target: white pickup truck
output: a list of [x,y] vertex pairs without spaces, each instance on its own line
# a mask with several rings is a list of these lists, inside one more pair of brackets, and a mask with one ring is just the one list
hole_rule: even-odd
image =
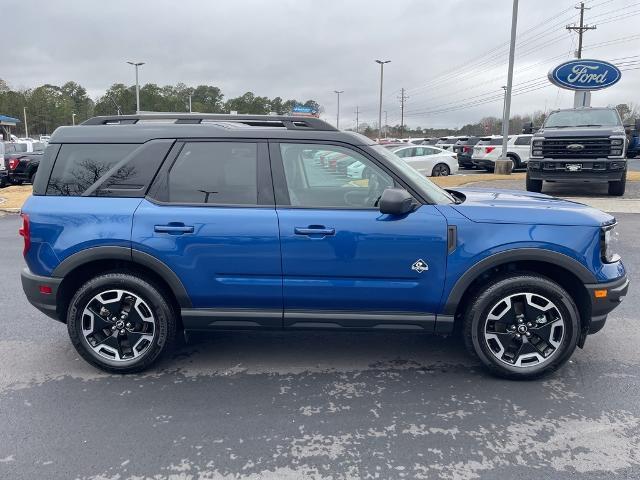
[[[472,158],[473,164],[488,171],[493,171],[495,167],[495,161],[500,158],[502,147],[502,136],[491,136],[489,137],[482,137],[478,143],[474,146]],[[508,139],[506,156],[512,160],[513,164],[513,170],[520,168],[525,168],[530,158],[530,147],[532,135],[528,134],[512,135]]]

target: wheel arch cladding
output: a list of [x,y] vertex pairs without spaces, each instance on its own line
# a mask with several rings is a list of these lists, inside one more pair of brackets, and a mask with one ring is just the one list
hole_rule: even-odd
[[459,316],[464,310],[471,297],[470,293],[480,288],[494,277],[506,272],[530,272],[545,276],[561,285],[573,298],[579,310],[582,328],[587,328],[591,317],[591,304],[588,292],[584,285],[596,282],[595,275],[579,262],[561,253],[545,250],[527,248],[507,251],[492,255],[476,263],[461,276],[451,290],[443,307],[443,314]]
[[181,308],[191,308],[191,302],[184,286],[175,273],[161,261],[151,255],[124,247],[97,247],[81,251],[65,259],[54,271],[52,276],[62,278],[63,280],[58,291],[58,304],[57,311],[59,319],[65,322],[70,299],[78,288],[85,282],[94,276],[115,271],[127,271],[143,276],[167,292],[171,296],[172,303],[178,315]]

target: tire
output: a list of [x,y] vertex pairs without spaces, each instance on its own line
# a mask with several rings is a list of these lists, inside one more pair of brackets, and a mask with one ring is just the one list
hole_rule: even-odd
[[[580,319],[578,310],[572,298],[561,286],[546,277],[526,272],[506,275],[495,279],[475,294],[464,315],[463,335],[467,349],[478,357],[484,366],[493,374],[510,379],[533,379],[554,371],[568,360],[576,348],[580,332]],[[523,312],[522,323],[518,319],[518,314]]]
[[516,169],[520,167],[520,165],[518,159],[515,155],[507,155],[507,159],[508,157],[512,162],[512,172],[515,172]]
[[526,179],[526,190],[530,192],[541,193],[543,185],[543,181],[541,180],[534,180],[530,178],[529,173],[527,170]]
[[35,184],[34,183],[35,178],[37,171],[35,171],[31,173],[28,180],[31,185]]
[[0,177],[0,188],[5,188],[7,185],[7,181],[5,177]]
[[626,179],[627,175],[626,171],[625,171],[621,180],[619,181],[609,182],[608,187],[608,195],[613,196],[623,196],[625,192],[626,188]]
[[[112,373],[133,373],[145,370],[173,349],[176,335],[176,315],[171,306],[166,300],[167,296],[163,291],[144,279],[128,273],[110,273],[95,277],[80,287],[71,300],[67,317],[68,332],[72,343],[79,354],[89,363],[105,371]],[[125,310],[130,317],[118,317]]]
[[450,171],[449,166],[443,163],[438,163],[433,167],[431,176],[437,177],[438,176],[446,176],[450,175]]

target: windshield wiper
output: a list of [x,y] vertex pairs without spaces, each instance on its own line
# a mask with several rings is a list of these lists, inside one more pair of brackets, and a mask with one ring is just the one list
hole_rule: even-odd
[[575,126],[579,127],[600,127],[603,125],[599,124],[582,124],[578,125]]
[[550,125],[545,127],[546,128],[568,128],[573,126],[567,125]]

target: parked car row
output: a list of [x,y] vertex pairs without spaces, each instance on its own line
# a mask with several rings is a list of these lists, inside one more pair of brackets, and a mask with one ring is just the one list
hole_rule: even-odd
[[[495,161],[500,158],[502,151],[503,136],[495,136],[481,137],[473,148],[473,153],[471,157],[472,163],[477,167],[490,171],[495,170]],[[512,169],[526,168],[528,162],[530,157],[530,148],[532,135],[528,134],[512,135],[508,137],[506,156],[513,162]]]
[[0,142],[0,188],[10,185],[18,185],[24,182],[33,183],[40,161],[47,142],[38,141],[24,138],[16,141],[4,142]]

